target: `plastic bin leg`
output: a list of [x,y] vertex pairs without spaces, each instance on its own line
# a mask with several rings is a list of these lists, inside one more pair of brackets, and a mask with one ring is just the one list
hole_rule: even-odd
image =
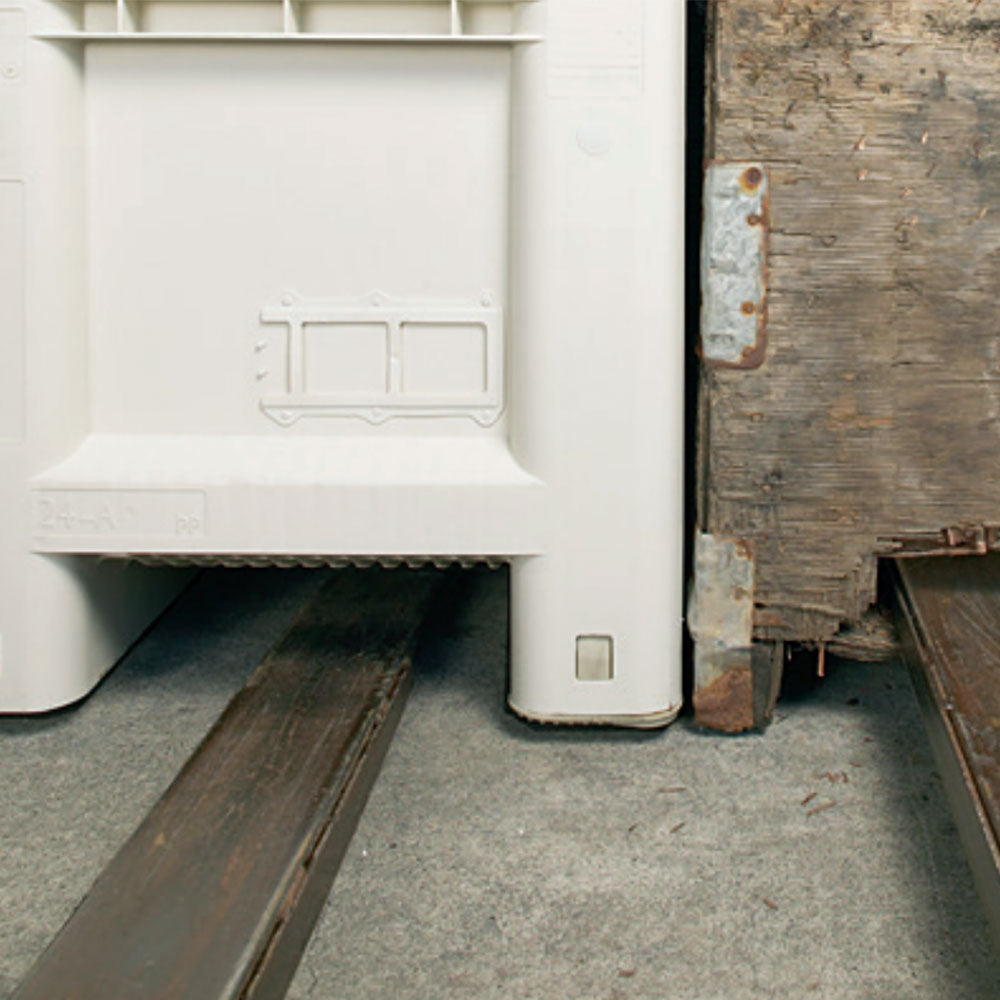
[[185,585],[191,572],[168,568],[152,568],[119,561],[82,556],[49,556],[26,553],[19,556],[4,555],[0,598],[0,712],[43,712],[67,705],[85,696]]
[[669,596],[677,575],[665,559],[652,579],[648,574],[639,583],[624,552],[602,560],[581,551],[515,560],[511,574],[511,663],[509,704],[519,716],[540,722],[601,724],[653,729],[673,721],[681,706],[679,657],[681,621],[669,611],[676,604]]

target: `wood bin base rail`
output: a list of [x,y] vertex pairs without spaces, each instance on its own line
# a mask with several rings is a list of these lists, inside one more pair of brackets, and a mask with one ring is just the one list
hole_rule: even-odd
[[895,564],[895,601],[902,646],[912,674],[933,750],[978,891],[997,943],[1000,947],[1000,555],[898,560]]
[[15,1000],[151,1000],[282,997],[285,993],[333,881],[403,709],[410,682],[409,657],[440,573],[375,570],[338,571],[321,589],[231,702],[162,798],[102,874],[14,994]]

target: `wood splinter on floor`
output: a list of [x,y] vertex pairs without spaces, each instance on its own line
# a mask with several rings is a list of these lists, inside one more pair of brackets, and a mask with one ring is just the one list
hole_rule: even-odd
[[824,802],[806,811],[806,816],[812,816],[835,807],[836,802],[831,800],[832,801]]
[[832,772],[834,771],[827,771],[816,775],[817,778],[825,778],[832,783],[848,783],[850,780],[849,775],[843,771]]

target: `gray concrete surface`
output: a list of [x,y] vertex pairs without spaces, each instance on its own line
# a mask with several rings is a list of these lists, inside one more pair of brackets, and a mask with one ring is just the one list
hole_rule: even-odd
[[[762,736],[727,738],[700,733],[685,719],[657,735],[527,727],[504,712],[506,577],[484,571],[470,579],[471,601],[458,621],[420,655],[415,690],[383,772],[290,994],[293,1000],[463,997],[737,1000],[764,998],[945,998],[996,1000],[1000,977],[903,666],[832,663],[826,681],[805,687],[779,703],[778,723]],[[40,719],[0,719],[0,997],[9,993],[99,871],[149,808],[318,578],[304,572],[204,575],[87,702]]]

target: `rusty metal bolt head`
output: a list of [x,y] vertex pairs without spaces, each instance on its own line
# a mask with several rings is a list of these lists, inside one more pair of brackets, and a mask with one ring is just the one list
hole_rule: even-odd
[[751,301],[747,300],[741,304],[741,311],[743,314],[748,316],[753,314],[756,310],[755,304]]
[[752,213],[747,216],[747,220],[748,225],[753,226],[758,226],[762,224],[763,220],[761,215],[756,213]]
[[746,187],[752,190],[757,188],[763,179],[762,171],[756,166],[747,169],[743,174],[741,180]]

